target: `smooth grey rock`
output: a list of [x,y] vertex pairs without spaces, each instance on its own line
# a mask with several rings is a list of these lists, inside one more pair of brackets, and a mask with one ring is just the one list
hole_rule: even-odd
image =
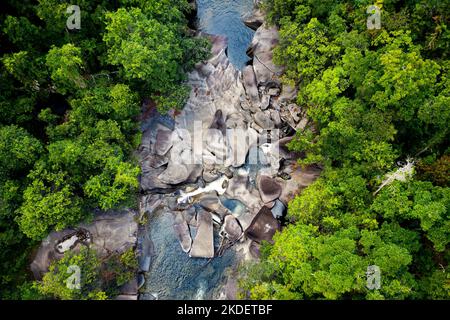
[[273,217],[271,210],[264,206],[258,213],[253,220],[252,223],[245,233],[246,233],[247,237],[258,243],[265,241],[273,243],[272,239],[276,231],[280,230],[280,225],[278,221]]
[[213,73],[215,69],[214,65],[213,65],[210,63],[202,63],[198,65],[197,69],[202,76],[207,77]]
[[139,258],[139,270],[142,272],[148,272],[150,268],[151,261],[151,257],[149,256],[141,256],[143,257]]
[[162,189],[166,189],[171,188],[171,186],[165,183],[164,183],[158,178],[160,174],[166,170],[167,169],[163,167],[159,168],[147,168],[141,165],[142,174],[141,177],[140,182],[140,186],[141,190],[145,192],[148,191],[152,191]]
[[197,183],[198,179],[202,176],[203,172],[203,166],[199,164],[195,164],[188,167],[190,168],[187,170],[191,172],[187,179],[186,178],[186,183]]
[[227,143],[229,147],[229,151],[228,156],[225,162],[225,167],[232,166],[236,168],[241,166],[245,164],[245,163],[250,146],[257,142],[257,136],[254,135],[252,130],[240,130],[239,128],[234,130],[227,130]]
[[162,200],[160,195],[158,194],[151,194],[149,195],[145,195],[141,197],[140,202],[140,214],[141,216],[145,214],[149,215],[153,213],[155,209],[161,205],[162,204]]
[[148,233],[144,233],[140,232],[140,237],[138,238],[138,242],[136,251],[138,259],[139,271],[142,272],[148,272],[150,267],[151,261],[151,257],[153,253],[153,245],[150,238]]
[[283,217],[283,216],[285,212],[286,208],[283,203],[279,200],[277,200],[276,199],[275,204],[271,210],[272,213],[274,217],[275,218],[279,219],[279,218]]
[[209,129],[205,134],[204,139],[206,150],[202,150],[204,155],[209,155],[211,165],[212,164],[222,164],[226,160],[227,156],[227,147],[225,141],[226,137],[217,129]]
[[288,102],[293,101],[297,96],[297,92],[298,94],[296,87],[294,87],[284,84],[282,87],[281,93],[279,97],[279,101],[282,103],[284,102]]
[[274,207],[275,203],[275,201],[270,201],[272,202],[265,203],[265,206],[269,208],[270,209],[272,209]]
[[209,183],[218,179],[221,175],[219,172],[212,168],[205,168],[203,172],[203,178],[205,182]]
[[270,88],[267,90],[267,94],[270,96],[279,96],[280,94],[280,89],[278,88]]
[[243,231],[237,219],[232,215],[226,215],[224,221],[223,228],[227,236],[230,241],[235,241],[239,239],[242,235]]
[[[226,191],[226,195],[231,199],[235,199],[241,201],[247,208],[250,212],[257,213],[263,204],[257,190],[252,188],[249,181],[248,172],[240,168],[231,180],[230,178],[228,187]],[[243,227],[245,229],[244,224]]]
[[192,239],[191,239],[189,227],[184,217],[181,213],[177,213],[175,217],[174,223],[173,225],[175,233],[176,234],[181,246],[183,251],[187,253],[191,250],[192,243]]
[[156,136],[156,140],[154,148],[157,155],[162,156],[166,154],[169,151],[173,144],[172,141],[172,131],[168,130],[163,130],[159,129],[157,132]]
[[162,173],[157,177],[163,184],[169,185],[175,185],[183,182],[187,180],[190,174],[190,173],[185,165],[181,164],[172,164]]
[[282,187],[276,180],[271,178],[271,177],[264,175],[260,175],[257,180],[257,186],[259,191],[260,191],[261,198],[265,204],[273,201],[275,200],[281,195],[282,191]]
[[213,227],[211,213],[204,210],[199,210],[197,213],[197,217],[199,225],[196,236],[195,236],[190,253],[190,257],[199,258],[214,258],[214,250]]
[[[320,176],[321,170],[317,168],[312,167],[303,169],[295,167],[290,174],[291,179],[285,180],[280,179],[276,180],[283,185],[283,190],[281,195],[279,199],[287,206],[290,201],[294,199],[297,194],[303,189],[311,184]],[[293,163],[292,166],[296,166]]]
[[276,142],[276,146],[275,146],[279,151],[280,158],[287,160],[295,160],[300,158],[303,157],[302,153],[291,151],[289,149],[287,145],[293,140],[294,136],[289,136],[291,137],[286,137],[282,138]]
[[136,294],[134,295],[119,295],[114,299],[117,300],[138,300],[138,295]]
[[263,95],[261,99],[261,110],[266,110],[270,105],[271,96],[269,95]]
[[269,165],[270,163],[270,168],[265,168],[266,174],[273,176],[277,174],[280,168],[280,155],[277,147],[278,147],[277,143],[276,142],[274,143],[264,143],[260,145],[260,148],[264,154],[265,157],[268,163]]
[[225,119],[224,121],[222,110],[218,109],[220,110],[217,110],[214,116],[214,118],[210,126],[210,129],[215,129],[219,130],[224,136],[226,133],[226,128]]
[[272,129],[274,128],[274,124],[273,122],[264,112],[260,111],[261,112],[257,112],[254,116],[254,119],[257,125],[258,124],[261,128],[266,129]]
[[[273,58],[273,53],[271,50],[267,51],[263,51],[269,49],[264,47],[259,42],[257,47],[252,49],[253,57],[254,57],[253,62],[253,67],[258,84],[266,82],[272,79],[273,77],[281,75],[282,68],[276,65],[272,62]],[[275,45],[277,44],[277,40],[273,40]]]
[[145,283],[145,278],[143,274],[138,274],[138,290],[142,288]]
[[247,128],[247,124],[245,120],[242,116],[242,113],[236,112],[235,113],[228,115],[227,119],[226,120],[226,128],[229,129],[241,129],[245,130]]
[[256,259],[259,259],[261,254],[260,251],[260,249],[261,245],[254,241],[252,241],[249,247],[249,251],[252,257]]
[[252,65],[244,67],[243,71],[243,77],[244,87],[248,97],[249,97],[251,102],[255,104],[259,103],[259,96],[258,89],[257,87],[255,74]]
[[145,157],[141,163],[142,168],[149,168],[146,170],[151,170],[151,168],[157,169],[167,164],[170,158],[166,155],[161,156],[159,155],[153,154],[149,154],[149,155]]
[[136,295],[138,290],[138,282],[136,277],[135,277],[121,287],[120,290],[120,294],[125,295]]
[[206,210],[212,213],[216,213],[222,220],[226,215],[228,215],[232,213],[224,206],[223,205],[217,195],[212,193],[209,193],[202,196],[199,201],[200,206],[201,206]]
[[250,16],[246,17],[243,21],[245,25],[251,29],[256,31],[264,22],[265,15],[263,11],[259,9],[255,9]]
[[[91,236],[90,246],[97,254],[101,259],[109,256],[111,252],[122,253],[136,245],[137,241],[137,231],[138,225],[135,212],[129,210],[115,211],[108,211],[97,214],[91,223],[80,223],[77,228],[86,229]],[[50,265],[54,260],[58,260],[64,256],[56,251],[56,246],[63,238],[68,236],[76,230],[72,229],[66,229],[58,232],[53,231],[42,242],[32,262],[30,267],[36,279],[40,280],[45,272],[47,272]],[[80,243],[69,250],[77,252],[82,244]]]
[[196,216],[196,212],[195,207],[191,206],[182,212],[184,218],[187,223],[191,226],[197,226]]
[[282,121],[279,112],[276,110],[270,110],[271,119],[272,119],[276,128],[278,128],[282,125]]

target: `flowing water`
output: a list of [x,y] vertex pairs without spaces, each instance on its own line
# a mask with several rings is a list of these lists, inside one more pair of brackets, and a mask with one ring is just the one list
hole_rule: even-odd
[[[173,229],[173,218],[170,212],[159,211],[155,213],[149,221],[149,230],[150,238],[153,244],[155,254],[152,258],[152,262],[150,271],[147,275],[146,286],[145,292],[153,295],[161,299],[192,300],[201,299],[213,299],[214,290],[224,279],[226,268],[233,265],[235,256],[234,251],[229,250],[221,257],[215,258],[209,261],[209,259],[199,259],[189,258],[188,254],[182,251],[181,247]],[[215,238],[215,243],[216,249],[219,243],[219,239]]]
[[246,55],[246,50],[251,42],[254,32],[242,22],[242,17],[251,14],[253,7],[253,0],[197,0],[198,10],[198,29],[211,34],[228,36],[228,55],[230,60],[238,69],[242,69],[250,58]]
[[[211,299],[219,285],[225,280],[227,268],[232,266],[236,263],[235,251],[227,250],[223,256],[211,260],[190,258],[182,249],[173,228],[173,217],[171,212],[157,211],[150,217],[146,231],[153,245],[153,252],[150,269],[146,276],[146,280],[143,297],[156,297],[160,299]],[[199,29],[207,33],[228,36],[228,54],[231,62],[240,70],[248,60],[245,52],[253,36],[253,31],[245,26],[241,21],[242,17],[251,13],[253,6],[253,0],[197,0]],[[225,205],[238,215],[245,209],[239,201],[225,201]],[[154,126],[157,120],[143,124],[143,129]],[[215,243],[216,249],[219,243],[217,236],[217,230],[215,230]],[[164,117],[160,117],[157,121],[168,122]]]

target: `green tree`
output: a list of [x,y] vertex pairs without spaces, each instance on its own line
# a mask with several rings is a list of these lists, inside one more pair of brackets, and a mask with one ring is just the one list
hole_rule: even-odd
[[23,233],[29,237],[38,240],[42,239],[51,229],[61,230],[67,227],[72,226],[79,221],[84,215],[81,198],[74,194],[66,173],[62,172],[55,172],[46,168],[43,163],[38,163],[36,168],[30,173],[28,177],[32,182],[25,190],[23,194],[24,200],[23,204],[18,210],[18,214],[17,221]]
[[[86,247],[82,246],[78,254],[69,250],[61,260],[53,262],[50,266],[48,271],[44,276],[42,280],[37,286],[40,293],[45,296],[65,300],[103,300],[107,299],[106,293],[101,289],[100,268],[101,264],[94,251]],[[80,287],[77,288],[73,286],[67,285],[74,273],[74,269],[68,269],[74,266],[80,270]]]
[[76,90],[85,88],[86,86],[85,80],[82,75],[83,65],[83,61],[81,55],[81,50],[72,44],[65,44],[61,48],[55,47],[51,48],[46,57],[46,64],[50,70],[52,79],[56,86],[57,91],[63,94],[69,93]]

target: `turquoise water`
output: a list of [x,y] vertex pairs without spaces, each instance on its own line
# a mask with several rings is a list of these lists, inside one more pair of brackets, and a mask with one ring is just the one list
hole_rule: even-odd
[[[171,213],[161,211],[154,214],[150,219],[148,225],[148,230],[150,238],[153,244],[154,253],[150,269],[146,276],[145,292],[153,295],[163,300],[189,300],[212,299],[215,290],[225,279],[225,270],[234,264],[235,258],[235,252],[232,250],[227,250],[223,256],[215,258],[211,260],[207,259],[189,258],[188,254],[183,252],[173,229],[173,218]],[[216,249],[219,244],[219,240],[216,236],[215,243]]]
[[253,9],[253,0],[197,0],[198,8],[198,29],[211,34],[228,36],[228,55],[230,60],[238,69],[242,69],[250,58],[246,55],[246,50],[250,43],[253,37],[254,31],[244,25],[242,21],[242,17],[251,13]]

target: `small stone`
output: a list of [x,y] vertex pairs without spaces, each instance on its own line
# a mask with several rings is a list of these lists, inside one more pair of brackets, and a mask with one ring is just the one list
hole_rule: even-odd
[[271,88],[267,90],[267,94],[270,96],[279,96],[280,94],[280,89],[278,88]]
[[138,290],[142,288],[145,283],[145,278],[143,274],[139,274],[138,277]]
[[279,200],[277,200],[273,203],[276,204],[272,207],[271,211],[274,217],[274,218],[278,219],[282,217],[283,217],[284,213],[286,209],[286,208],[283,203]]
[[181,213],[180,213],[176,215],[175,220],[173,226],[183,251],[187,253],[191,250],[192,240],[190,234],[189,227],[184,217]]
[[266,110],[270,105],[271,96],[269,95],[263,95],[261,99],[261,110]]
[[256,124],[257,124],[264,129],[272,129],[274,128],[274,124],[273,122],[264,112],[260,111],[255,114],[254,117]]
[[262,175],[258,177],[257,185],[261,195],[261,199],[266,203],[272,202],[280,196],[282,192],[282,186],[275,180],[270,177],[265,175]]
[[223,227],[225,232],[227,236],[230,241],[235,241],[239,239],[242,235],[243,231],[237,219],[232,215],[227,215],[224,220],[224,225]]
[[279,112],[276,110],[270,110],[271,119],[273,120],[275,127],[280,127],[282,123],[282,121]]
[[155,149],[155,153],[160,156],[166,155],[168,151],[169,151],[173,144],[172,141],[172,131],[159,129],[157,132],[156,136]]
[[254,104],[259,102],[259,95],[256,83],[256,79],[253,68],[252,66],[245,66],[243,70],[243,81],[245,89],[245,90],[252,103],[254,103]]

